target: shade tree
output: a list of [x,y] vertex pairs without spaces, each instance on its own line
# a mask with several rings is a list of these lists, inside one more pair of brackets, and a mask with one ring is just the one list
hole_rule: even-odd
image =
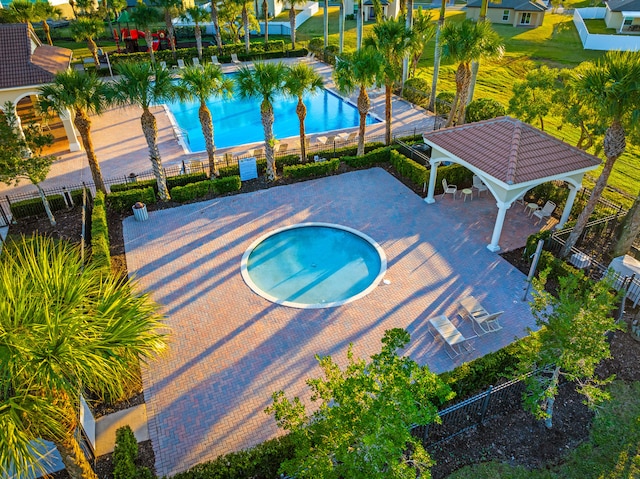
[[554,104],[554,93],[557,86],[558,71],[543,65],[539,67],[531,70],[526,73],[524,80],[518,80],[513,84],[512,89],[513,95],[509,101],[509,113],[513,114],[520,119],[528,123],[538,120],[540,125],[540,129],[544,132],[544,118],[551,110]]

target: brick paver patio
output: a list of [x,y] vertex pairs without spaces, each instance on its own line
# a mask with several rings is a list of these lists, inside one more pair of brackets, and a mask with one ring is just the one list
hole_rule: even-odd
[[[272,392],[283,388],[289,396],[306,394],[305,380],[318,374],[314,354],[330,354],[342,361],[349,342],[353,342],[356,355],[365,358],[378,351],[384,330],[395,327],[407,328],[413,337],[407,353],[437,373],[507,345],[535,324],[527,304],[521,301],[525,276],[487,248],[496,213],[495,202],[490,196],[465,202],[447,197],[430,206],[382,169],[377,168],[183,206],[179,208],[152,212],[148,221],[140,223],[129,217],[123,222],[128,268],[162,306],[172,330],[169,353],[148,365],[143,374],[150,429],[158,475],[171,475],[224,453],[252,446],[279,433],[272,418],[264,413]],[[305,310],[276,306],[253,293],[240,278],[240,259],[246,248],[261,234],[282,226],[311,221],[338,223],[366,232],[382,246],[388,258],[387,285],[382,285],[360,300],[333,309]],[[447,314],[467,337],[474,335],[470,324],[455,316],[457,299],[472,293],[492,310],[504,310],[502,331],[471,340],[475,351],[452,360],[426,330],[427,320],[434,315]],[[502,245],[520,246],[535,227],[516,204],[507,215]]]

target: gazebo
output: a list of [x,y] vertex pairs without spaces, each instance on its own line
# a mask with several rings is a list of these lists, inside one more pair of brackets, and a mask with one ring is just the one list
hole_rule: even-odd
[[437,169],[440,163],[444,161],[460,164],[480,177],[496,200],[498,211],[490,244],[486,247],[495,253],[500,250],[499,241],[507,211],[514,202],[532,188],[546,182],[559,180],[569,184],[569,194],[557,228],[561,228],[567,221],[577,193],[582,186],[582,181],[586,172],[596,169],[601,163],[600,159],[553,137],[519,120],[507,116],[422,134],[424,142],[432,147],[431,172],[426,203],[434,203]]
[[[16,109],[21,99],[27,101],[31,97],[37,97],[40,86],[52,82],[55,74],[69,68],[72,54],[71,50],[54,46],[42,45],[33,31],[25,24],[0,24],[0,107],[4,108],[5,102],[11,102]],[[71,113],[60,118],[69,142],[69,150],[78,151],[80,147],[71,118]]]

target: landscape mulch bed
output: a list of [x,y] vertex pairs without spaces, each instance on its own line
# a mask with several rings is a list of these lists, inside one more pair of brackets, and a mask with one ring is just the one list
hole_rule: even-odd
[[[578,444],[588,439],[593,413],[587,409],[571,384],[564,384],[560,389],[554,410],[553,429],[548,429],[524,410],[516,400],[501,412],[487,419],[484,424],[430,448],[430,452],[437,463],[432,470],[433,479],[443,478],[465,465],[492,460],[496,460],[529,468],[548,467],[562,462],[567,453]],[[610,339],[613,358],[602,363],[599,368],[599,374],[604,378],[614,373],[618,379],[629,381],[640,381],[640,363],[636,360],[640,353],[640,343],[635,341],[625,332],[616,331]],[[46,217],[32,220],[24,220],[10,228],[10,234],[30,234],[34,232],[68,240],[78,242],[81,236],[80,209],[56,213],[57,226],[51,226]],[[126,275],[126,264],[122,231],[122,220],[125,215],[109,214],[109,222],[112,258],[115,270]],[[239,194],[294,182],[281,179],[274,183],[267,183],[263,178],[245,182]],[[101,479],[112,479],[112,455],[108,454],[97,459],[96,470]],[[153,470],[154,456],[150,441],[139,444],[140,456],[139,463]],[[105,414],[143,402],[143,394],[139,394],[120,404],[111,406],[99,405],[99,414]],[[527,274],[529,265],[522,256],[522,249],[503,254],[504,258]],[[176,203],[149,205],[150,211],[178,205]],[[417,194],[423,196],[422,187],[403,182]],[[63,471],[54,475],[55,479],[65,479],[69,476]],[[387,171],[402,181],[392,167],[386,167]],[[626,313],[624,320],[630,324],[632,313]],[[340,173],[348,170],[342,167]]]

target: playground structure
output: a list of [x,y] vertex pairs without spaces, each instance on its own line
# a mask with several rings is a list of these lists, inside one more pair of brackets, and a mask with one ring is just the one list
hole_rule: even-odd
[[[119,43],[120,39],[124,44],[126,53],[144,52],[148,50],[147,45],[139,45],[138,41],[140,38],[144,39],[146,44],[146,37],[145,32],[135,29],[125,28],[121,28],[119,34],[115,28],[113,31],[114,39],[118,47],[118,52],[122,51]],[[169,40],[165,31],[160,30],[152,34],[152,41],[151,45],[154,51],[156,51],[170,48]]]

